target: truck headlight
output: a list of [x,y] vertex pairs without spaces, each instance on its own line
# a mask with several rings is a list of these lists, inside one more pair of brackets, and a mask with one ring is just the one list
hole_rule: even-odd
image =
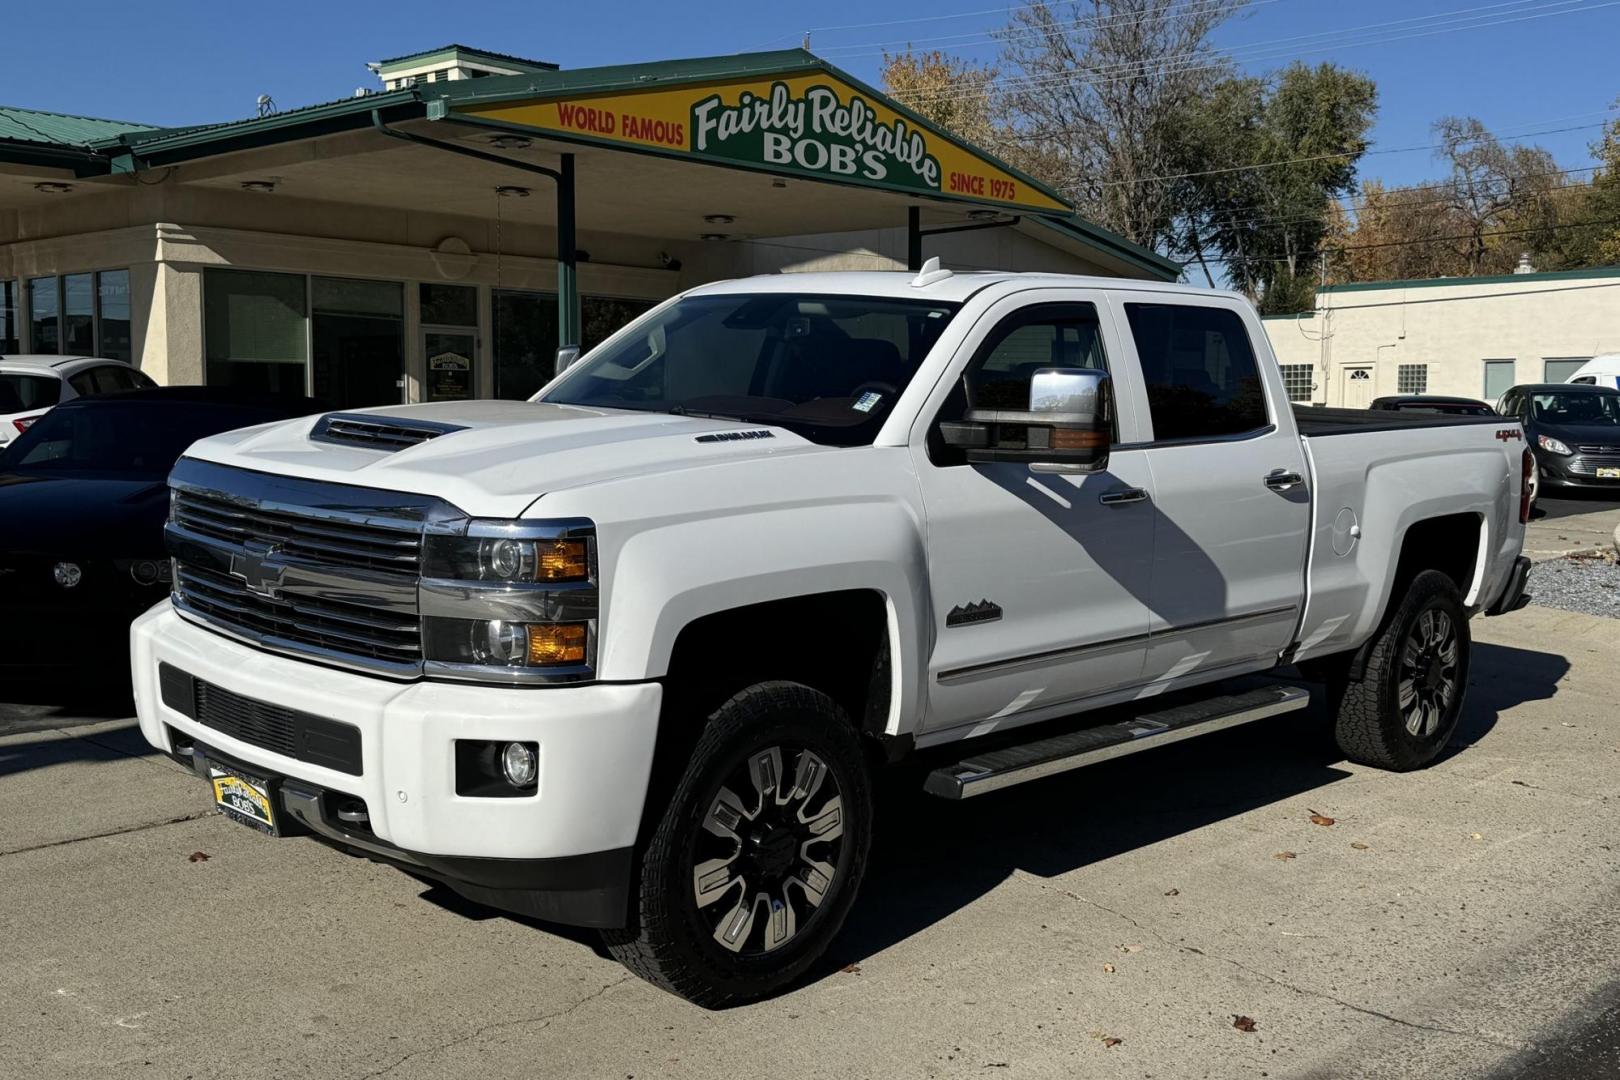
[[504,521],[474,520],[456,534],[432,534],[424,537],[420,605],[425,670],[429,675],[508,682],[576,681],[593,677],[598,600],[595,578],[595,529],[589,520]]
[[1537,440],[1541,448],[1553,453],[1567,456],[1573,454],[1568,446],[1559,440],[1546,435],[1538,435]]

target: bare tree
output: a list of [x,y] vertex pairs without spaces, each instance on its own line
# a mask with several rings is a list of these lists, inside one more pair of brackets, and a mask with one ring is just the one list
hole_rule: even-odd
[[1049,173],[1089,218],[1140,244],[1156,248],[1170,238],[1176,213],[1176,190],[1162,179],[1173,172],[1176,161],[1177,117],[1231,73],[1230,64],[1213,52],[1210,33],[1240,9],[1246,0],[1076,0],[1062,5],[1036,0],[1017,10],[1002,36],[1002,105],[1034,156],[1053,164]]

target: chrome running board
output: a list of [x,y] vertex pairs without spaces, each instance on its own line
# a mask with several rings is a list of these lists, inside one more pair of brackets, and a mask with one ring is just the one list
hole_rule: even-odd
[[924,791],[944,798],[958,800],[1250,722],[1306,708],[1311,698],[1307,689],[1291,686],[1269,686],[1151,712],[1125,721],[1084,728],[1022,744],[986,751],[934,770],[925,780]]

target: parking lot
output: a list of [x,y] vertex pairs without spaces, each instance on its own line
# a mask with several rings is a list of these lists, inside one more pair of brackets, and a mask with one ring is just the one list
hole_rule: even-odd
[[845,935],[806,986],[756,1006],[706,1013],[637,981],[600,953],[592,936],[490,914],[396,871],[302,840],[269,841],[210,812],[200,781],[147,749],[118,705],[62,706],[45,698],[0,707],[0,1075],[22,1077],[209,1076],[245,1069],[275,1077],[589,1076],[593,1077],[824,1076],[1478,1077],[1612,1076],[1614,1003],[1603,990],[1620,976],[1620,888],[1615,875],[1620,732],[1610,679],[1620,656],[1620,621],[1533,607],[1500,619],[1478,620],[1470,702],[1449,756],[1424,773],[1392,775],[1343,763],[1315,718],[1284,717],[956,805],[890,785],[870,877]]

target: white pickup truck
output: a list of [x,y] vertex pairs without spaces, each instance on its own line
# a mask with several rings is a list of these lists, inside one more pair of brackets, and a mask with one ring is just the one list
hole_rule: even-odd
[[470,401],[332,414],[233,432],[196,443],[172,473],[173,598],[134,623],[132,657],[140,723],[148,741],[198,771],[225,813],[273,835],[307,834],[443,882],[473,900],[546,920],[602,928],[611,952],[648,980],[711,1007],[761,997],[802,975],[822,954],[856,899],[873,829],[873,786],[891,761],[919,759],[927,791],[953,800],[1305,706],[1322,681],[1343,751],[1355,761],[1402,771],[1430,763],[1454,733],[1468,681],[1470,616],[1521,606],[1528,562],[1520,556],[1531,460],[1513,419],[1292,409],[1256,312],[1237,294],[1131,281],[926,269],[921,273],[790,274],[697,287],[630,324],[526,402]]

